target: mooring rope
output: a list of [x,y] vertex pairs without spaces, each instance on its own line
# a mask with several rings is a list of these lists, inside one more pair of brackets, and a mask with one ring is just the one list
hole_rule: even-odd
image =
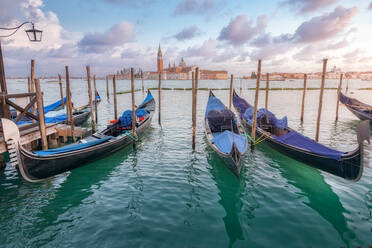
[[134,141],[135,141],[135,142],[139,140],[139,137],[134,138],[133,136],[128,133],[130,132],[127,132],[123,134],[129,137]]
[[249,134],[245,134],[245,136],[247,136],[253,144],[253,145],[257,145],[263,141],[270,137],[271,136],[265,133],[262,133],[262,134],[258,139],[254,140],[253,139]]

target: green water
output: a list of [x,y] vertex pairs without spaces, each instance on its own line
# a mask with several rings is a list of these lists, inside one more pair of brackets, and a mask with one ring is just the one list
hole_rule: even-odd
[[[191,91],[164,91],[162,95],[162,127],[158,126],[156,112],[150,130],[143,136],[136,150],[126,148],[106,158],[94,162],[75,170],[35,184],[25,182],[10,165],[0,175],[0,247],[274,247],[366,247],[372,244],[372,145],[366,147],[367,164],[360,182],[349,182],[292,160],[261,143],[253,152],[249,151],[245,159],[241,177],[237,179],[207,145],[202,124],[208,92],[201,90],[199,95],[197,140],[196,151],[191,150]],[[341,105],[339,122],[334,123],[336,91],[325,91],[320,143],[345,151],[356,148],[355,125],[360,122]],[[314,138],[317,102],[319,91],[308,91],[304,125],[299,125],[301,91],[270,91],[270,108],[280,117],[287,114],[290,126]],[[107,102],[105,95],[105,81],[97,81],[98,87],[103,99],[99,107],[99,128],[102,129],[113,116],[112,102]],[[86,102],[86,82],[77,80],[72,82],[73,96],[77,106]],[[370,84],[359,82],[350,83],[351,92],[361,100],[371,103],[371,92],[355,90]],[[58,94],[58,86],[43,83],[42,87],[45,92],[45,103],[52,102]],[[130,106],[130,94],[118,95],[119,113]],[[228,82],[201,81],[202,87],[226,87]],[[167,81],[164,87],[189,87],[189,82]],[[255,92],[244,90],[244,87],[252,87],[254,80],[244,84],[242,95],[247,99],[252,99]],[[23,84],[14,80],[9,86],[12,92],[21,91]],[[228,91],[214,91],[227,104]],[[119,90],[128,90],[129,81],[118,81]],[[143,97],[142,92],[136,92],[136,103],[140,102]],[[145,87],[156,87],[156,82],[146,81]],[[330,88],[338,82],[328,81]],[[299,81],[290,84],[298,88]],[[261,93],[261,107],[265,94]],[[153,91],[154,98],[158,99],[157,92]],[[309,83],[316,86],[318,81]],[[239,88],[239,81],[235,86]]]

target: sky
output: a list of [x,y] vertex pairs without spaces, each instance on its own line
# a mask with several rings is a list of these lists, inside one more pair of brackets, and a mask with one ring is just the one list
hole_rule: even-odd
[[[0,38],[1,42],[5,66],[6,76],[27,76],[30,72],[30,60],[35,59],[36,76],[54,76],[64,72],[64,67],[68,65],[72,76],[85,75],[85,65],[90,65],[93,73],[102,76],[124,68],[141,68],[147,71],[155,71],[157,50],[160,43],[163,54],[164,67],[168,67],[168,63],[179,63],[182,57],[188,65],[196,65],[202,69],[225,70],[237,76],[248,75],[257,69],[257,60],[262,59],[262,72],[317,72],[322,70],[322,58],[328,58],[328,69],[336,66],[345,71],[371,71],[372,53],[371,45],[372,0],[246,0],[240,1],[214,0],[52,0],[0,0],[0,27],[14,27],[25,21],[35,22],[35,28],[43,30],[43,42],[29,42],[24,30],[31,27],[26,25],[10,38]],[[0,36],[7,35],[8,31],[0,30]]]

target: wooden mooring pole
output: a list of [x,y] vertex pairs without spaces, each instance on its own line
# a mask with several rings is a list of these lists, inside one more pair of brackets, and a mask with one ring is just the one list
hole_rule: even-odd
[[86,66],[87,75],[88,89],[89,103],[91,116],[91,120],[92,132],[94,133],[96,131],[95,124],[95,114],[93,108],[92,90],[91,83],[90,70],[90,66]]
[[142,85],[142,93],[144,93],[144,77],[143,72],[141,69],[141,73]]
[[116,86],[116,75],[114,75],[113,78],[113,86],[114,102],[114,118],[116,121],[118,117],[117,110],[117,101]]
[[62,107],[64,107],[64,98],[63,91],[62,82],[62,78],[60,74],[58,74],[59,81],[59,85],[60,93],[61,97]]
[[337,96],[336,111],[336,121],[338,121],[339,104],[340,96],[342,88],[343,73],[342,75],[341,73],[340,78],[340,82],[338,87]]
[[315,141],[318,142],[319,140],[320,118],[321,119],[322,106],[324,90],[325,82],[325,78],[327,63],[327,59],[323,59],[323,68],[321,81],[321,85],[319,101],[318,114],[316,128],[316,132]]
[[133,144],[133,148],[136,149],[136,116],[135,111],[136,113],[135,100],[135,96],[134,79],[134,70],[135,69],[131,68],[131,87],[132,105],[132,130]]
[[38,112],[39,123],[40,137],[41,135],[42,150],[46,150],[48,149],[48,145],[46,133],[46,129],[44,115],[43,96],[41,91],[39,79],[35,79],[36,93],[36,97]]
[[67,121],[70,126],[72,141],[75,142],[74,127],[73,110],[71,96],[70,84],[69,75],[69,71],[68,66],[65,66],[65,71],[66,75],[65,79],[66,83],[66,101],[68,121]]
[[229,94],[229,108],[231,111],[232,107],[232,99],[233,83],[234,77],[232,73],[231,75],[230,85]]
[[197,117],[197,98],[198,86],[199,68],[197,67],[195,72],[196,73],[192,72],[193,82],[192,81],[193,86],[192,107],[192,112],[193,116],[192,121],[193,121],[193,125],[192,130],[193,128],[192,143],[192,149],[195,149],[196,143],[196,135]]
[[304,118],[304,110],[305,102],[305,98],[307,87],[307,74],[304,74],[304,80],[303,93],[302,98],[301,113],[300,121],[303,122]]
[[[31,93],[34,93],[35,91],[35,87],[34,83],[35,85],[34,76],[34,65],[35,63],[33,59],[31,61],[31,73],[30,77],[31,85]],[[36,113],[36,109],[34,105],[32,108],[32,112],[35,116]],[[33,120],[33,123],[35,123],[35,120]]]
[[196,124],[195,117],[195,98],[194,99],[195,92],[195,73],[196,72],[192,71],[192,104],[192,149],[195,149],[195,144],[196,142],[194,133],[196,133],[195,122]]
[[[1,46],[1,39],[0,41],[0,81],[1,91],[3,94],[7,94],[7,87],[5,74],[3,58]],[[4,118],[9,118],[10,120],[10,114],[9,105],[6,104],[6,100],[5,96],[0,100],[2,105],[0,111],[0,112]]]
[[265,108],[268,109],[268,103],[269,87],[269,73],[267,73],[266,76],[266,87],[265,102]]
[[109,87],[108,76],[106,76],[106,87],[107,99],[109,99]]
[[257,115],[258,101],[260,85],[261,71],[261,60],[259,60],[258,63],[257,79],[256,84],[255,98],[254,107],[253,123],[252,124],[251,137],[253,141],[251,141],[251,147],[254,147],[254,144],[256,132],[257,119]]
[[158,89],[158,124],[161,125],[161,71],[159,74]]
[[96,76],[95,74],[93,79],[94,83],[94,98],[95,96],[94,100],[95,116],[95,123],[98,123],[98,93],[96,87]]
[[240,78],[240,93],[239,93],[241,96],[242,92],[242,78]]

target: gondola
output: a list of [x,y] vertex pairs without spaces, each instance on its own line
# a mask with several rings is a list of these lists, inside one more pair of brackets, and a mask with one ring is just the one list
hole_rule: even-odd
[[205,116],[205,134],[209,145],[218,156],[224,161],[227,166],[235,175],[239,176],[242,164],[242,160],[248,148],[248,144],[243,127],[234,113],[230,110],[210,91]]
[[[28,151],[21,146],[19,142],[20,137],[18,128],[13,122],[7,119],[2,119],[3,130],[4,134],[4,139],[7,143],[12,164],[17,166],[18,170],[24,179],[30,182],[36,182],[53,176],[79,167],[89,162],[109,155],[133,143],[134,139],[132,135],[131,126],[131,110],[126,110],[120,119],[109,125],[105,130],[93,134],[75,143],[58,148],[41,151],[36,151],[32,152]],[[147,96],[138,107],[136,111],[136,117],[137,135],[140,137],[144,132],[150,126],[153,114],[155,110],[155,101],[149,90]]]
[[344,104],[349,111],[351,112],[361,120],[369,120],[371,125],[372,123],[372,106],[366,104],[361,102],[358,100],[357,99],[348,97],[341,93],[340,96],[340,102]]
[[[55,102],[44,107],[44,114],[49,113],[47,112],[59,110],[63,107],[62,102],[63,101],[59,100]],[[10,112],[11,118],[14,119],[17,117],[17,110],[13,109],[11,109]],[[64,99],[64,102],[66,102],[66,96]],[[37,108],[36,111],[37,113]]]
[[[370,142],[369,123],[366,121],[359,124],[357,128],[357,134],[358,148],[350,152],[342,152],[327,147],[305,136],[286,126],[286,119],[278,120],[272,113],[265,109],[260,109],[257,118],[257,126],[256,133],[257,137],[262,137],[262,141],[274,149],[296,160],[345,179],[357,181],[362,176],[363,168],[363,140]],[[234,107],[237,111],[244,126],[250,131],[252,126],[252,111],[253,107],[249,104],[234,91],[233,94],[233,103]]]

